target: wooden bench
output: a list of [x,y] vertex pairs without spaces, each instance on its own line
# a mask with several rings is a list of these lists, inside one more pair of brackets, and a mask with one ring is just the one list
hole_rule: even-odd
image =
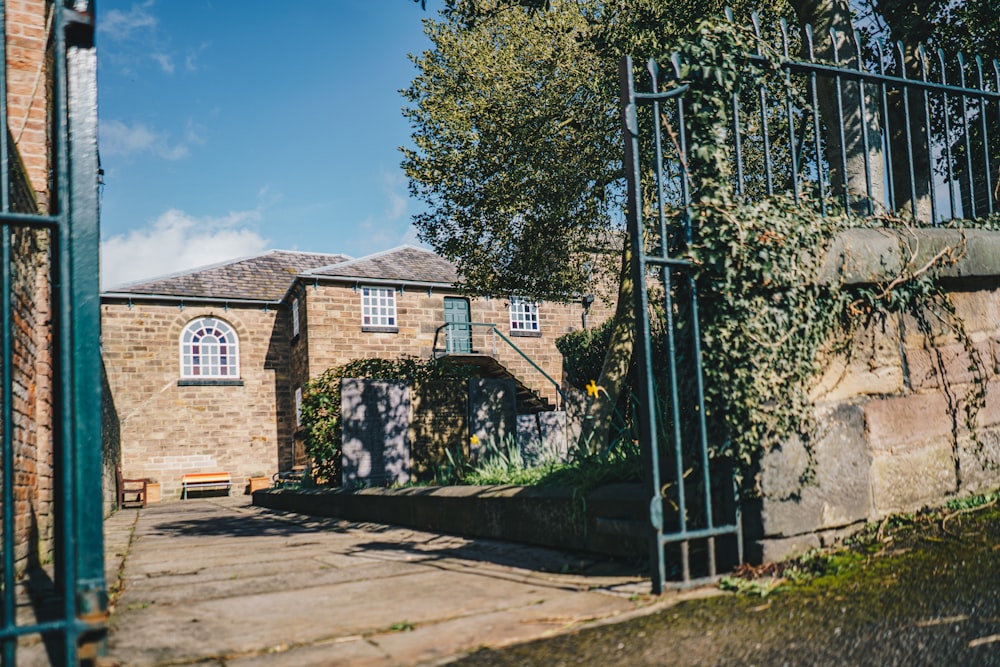
[[186,499],[189,491],[194,490],[198,491],[205,490],[225,489],[228,495],[232,487],[232,482],[230,473],[226,472],[210,472],[208,473],[187,473],[182,476],[182,499]]

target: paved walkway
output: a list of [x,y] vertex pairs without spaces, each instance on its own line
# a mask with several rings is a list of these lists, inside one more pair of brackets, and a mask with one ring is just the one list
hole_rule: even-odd
[[557,633],[586,622],[617,620],[647,613],[672,601],[650,599],[648,579],[608,563],[533,547],[455,537],[407,529],[302,516],[253,507],[246,497],[192,500],[150,505],[147,509],[119,511],[105,523],[108,576],[113,601],[108,665],[220,665],[246,667],[253,665],[401,665],[440,664],[482,646],[501,646]]

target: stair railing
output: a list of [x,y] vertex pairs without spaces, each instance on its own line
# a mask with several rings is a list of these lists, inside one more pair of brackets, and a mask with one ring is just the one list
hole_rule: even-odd
[[[508,337],[499,330],[496,324],[480,322],[452,322],[443,324],[436,329],[432,350],[433,358],[439,358],[452,354],[482,354],[473,350],[470,343],[470,350],[458,350],[457,340],[472,340],[471,331],[476,327],[490,330],[492,345],[492,357],[497,358],[498,347],[497,342],[498,338],[524,359],[554,387],[560,399],[560,406],[564,405],[566,397],[558,382],[549,375]],[[444,348],[439,347],[441,332],[445,332]]]

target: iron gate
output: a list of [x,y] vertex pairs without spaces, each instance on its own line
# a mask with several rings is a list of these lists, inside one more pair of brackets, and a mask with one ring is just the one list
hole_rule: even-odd
[[[958,219],[997,214],[1000,200],[1000,63],[979,57],[946,59],[944,52],[884,44],[878,39],[863,41],[858,31],[817,35],[806,25],[797,43],[783,20],[774,32],[778,41],[769,52],[781,54],[769,79],[754,78],[732,95],[725,112],[731,171],[727,185],[741,202],[783,195],[826,216],[832,212],[936,226]],[[673,56],[671,73],[663,77],[655,60],[645,65],[650,88],[637,93],[633,60],[624,58],[619,69],[625,149],[628,229],[631,239],[639,369],[640,431],[651,493],[653,585],[657,593],[669,577],[688,584],[716,576],[718,565],[717,542],[735,540],[732,550],[742,562],[743,549],[736,492],[723,460],[710,456],[726,443],[708,442],[696,288],[692,263],[683,259],[691,238],[692,179],[687,166],[689,131],[684,121],[686,85],[679,85],[681,57]],[[745,67],[765,63],[761,23],[755,14],[751,19],[757,52],[738,54]],[[678,546],[679,572],[669,573],[666,546]],[[691,545],[703,548],[706,557],[699,571],[692,571]],[[651,332],[651,309],[657,312],[657,332]],[[658,90],[660,80],[670,80],[669,90]],[[793,59],[793,52],[805,53],[805,59]]]
[[[20,160],[8,127],[8,63],[5,48],[0,53],[0,210],[0,305],[4,325],[2,335],[2,488],[2,604],[0,608],[0,665],[16,665],[19,643],[37,634],[51,664],[73,664],[95,658],[104,634],[106,611],[102,527],[101,396],[99,347],[97,91],[93,1],[57,0],[46,8],[51,14],[52,35],[48,54],[52,75],[49,115],[51,189],[49,213],[39,214],[17,205],[19,188],[23,191],[27,181],[19,182]],[[49,242],[47,267],[51,304],[51,386],[54,543],[51,566],[34,568],[26,578],[16,576],[14,555],[19,537],[16,503],[25,501],[15,489],[29,471],[17,470],[15,419],[23,420],[13,405],[23,390],[15,377],[20,359],[15,348],[24,305],[15,296],[15,269],[24,247],[16,241],[29,231],[43,232]],[[0,33],[7,35],[7,7],[0,3]]]
[[[724,462],[712,458],[706,423],[697,297],[692,263],[672,255],[673,238],[682,246],[691,236],[690,217],[685,213],[679,228],[668,228],[667,201],[662,194],[667,188],[661,123],[652,121],[652,166],[655,191],[661,194],[653,199],[654,213],[644,216],[641,177],[642,138],[639,127],[639,107],[647,107],[653,119],[660,119],[662,107],[671,103],[683,128],[683,85],[664,92],[657,91],[656,64],[651,61],[651,91],[636,93],[632,59],[624,58],[620,67],[625,143],[625,167],[628,191],[627,210],[637,335],[639,430],[650,498],[652,588],[655,594],[662,593],[667,582],[680,580],[681,586],[690,586],[717,578],[720,559],[719,538],[727,538],[723,545],[731,554],[725,560],[738,563],[743,561],[742,533],[734,479]],[[650,311],[656,299],[664,321],[661,339],[667,348],[660,359],[655,358]],[[688,179],[683,175],[674,182],[680,189],[681,210],[691,204]],[[650,271],[657,272],[662,295],[651,295]],[[676,148],[683,155],[686,150],[683,130]],[[693,563],[692,547],[705,556]]]

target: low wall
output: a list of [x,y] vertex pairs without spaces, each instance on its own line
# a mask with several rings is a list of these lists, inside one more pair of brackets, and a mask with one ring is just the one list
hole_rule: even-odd
[[584,551],[619,557],[647,557],[648,503],[639,484],[607,485],[588,493],[584,504],[574,498],[572,489],[511,486],[488,486],[420,487],[400,489],[368,489],[353,491],[338,489],[296,490],[276,489],[254,492],[253,503],[258,506],[313,515],[334,517],[352,521],[368,521],[467,536],[517,542],[567,550]]
[[[945,502],[949,497],[1000,487],[1000,236],[997,232],[926,229],[913,231],[852,230],[839,236],[829,255],[823,280],[848,284],[878,283],[920,268],[945,248],[954,247],[957,261],[941,268],[938,274],[946,293],[972,344],[971,353],[945,324],[930,318],[930,332],[909,314],[894,314],[873,322],[856,336],[848,353],[826,359],[826,370],[812,391],[820,428],[818,441],[814,443],[815,482],[803,486],[799,480],[807,465],[807,452],[800,442],[792,442],[762,458],[759,485],[763,495],[744,514],[759,560],[772,561],[821,545],[891,513],[906,512]],[[974,432],[966,426],[963,406],[969,389],[985,388],[985,406],[977,415]]]

